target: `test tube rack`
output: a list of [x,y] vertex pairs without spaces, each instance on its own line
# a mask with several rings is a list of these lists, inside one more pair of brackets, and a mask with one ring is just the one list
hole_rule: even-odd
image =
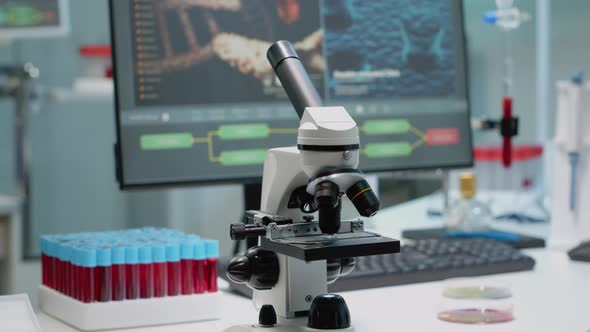
[[40,288],[40,304],[43,311],[83,331],[91,331],[178,323],[214,319],[218,318],[217,261],[219,254],[218,242],[169,229],[149,228],[109,232],[45,235],[41,237],[42,265],[42,284]]

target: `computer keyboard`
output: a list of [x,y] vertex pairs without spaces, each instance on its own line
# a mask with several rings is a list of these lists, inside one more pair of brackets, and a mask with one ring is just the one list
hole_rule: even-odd
[[[401,253],[372,256],[357,257],[356,267],[349,275],[343,276],[327,287],[330,292],[337,292],[391,286],[441,280],[451,278],[477,276],[530,270],[534,268],[535,260],[509,245],[492,240],[484,239],[440,239],[419,240],[402,246]],[[234,290],[246,296],[251,296],[252,291],[244,285],[231,284]],[[225,277],[225,271],[220,271],[220,275]]]
[[329,291],[334,292],[391,286],[441,280],[450,278],[487,275],[510,272],[532,270],[535,264],[535,260],[506,244],[491,240],[479,239],[432,239],[428,240],[420,240],[402,246],[402,253],[372,256],[358,257],[355,270],[350,274],[339,278],[335,283],[329,285]]

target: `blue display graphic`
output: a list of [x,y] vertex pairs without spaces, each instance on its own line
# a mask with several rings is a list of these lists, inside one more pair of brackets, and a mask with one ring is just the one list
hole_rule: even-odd
[[388,1],[342,0],[342,1],[323,1],[322,13],[325,36],[325,54],[327,61],[327,88],[329,97],[335,99],[381,98],[402,97],[436,97],[452,95],[455,91],[456,74],[453,38],[454,31],[451,2],[436,0]]

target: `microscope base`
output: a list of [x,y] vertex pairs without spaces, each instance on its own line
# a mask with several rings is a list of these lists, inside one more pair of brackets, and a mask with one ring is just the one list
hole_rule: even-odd
[[350,327],[345,329],[331,330],[324,330],[314,329],[307,327],[307,317],[302,317],[300,318],[291,319],[287,320],[283,320],[279,318],[279,323],[272,327],[262,327],[257,324],[245,325],[233,326],[223,331],[225,332],[324,332],[328,331],[345,332],[355,332],[354,327]]

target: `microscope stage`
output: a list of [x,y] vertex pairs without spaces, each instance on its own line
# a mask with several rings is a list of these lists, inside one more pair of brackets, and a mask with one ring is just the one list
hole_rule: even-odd
[[261,236],[261,246],[266,249],[288,256],[300,259],[306,261],[312,261],[341,258],[365,256],[395,253],[400,252],[400,241],[373,233],[365,232],[337,234],[332,236],[322,235],[318,235],[299,237],[276,239],[272,240]]

